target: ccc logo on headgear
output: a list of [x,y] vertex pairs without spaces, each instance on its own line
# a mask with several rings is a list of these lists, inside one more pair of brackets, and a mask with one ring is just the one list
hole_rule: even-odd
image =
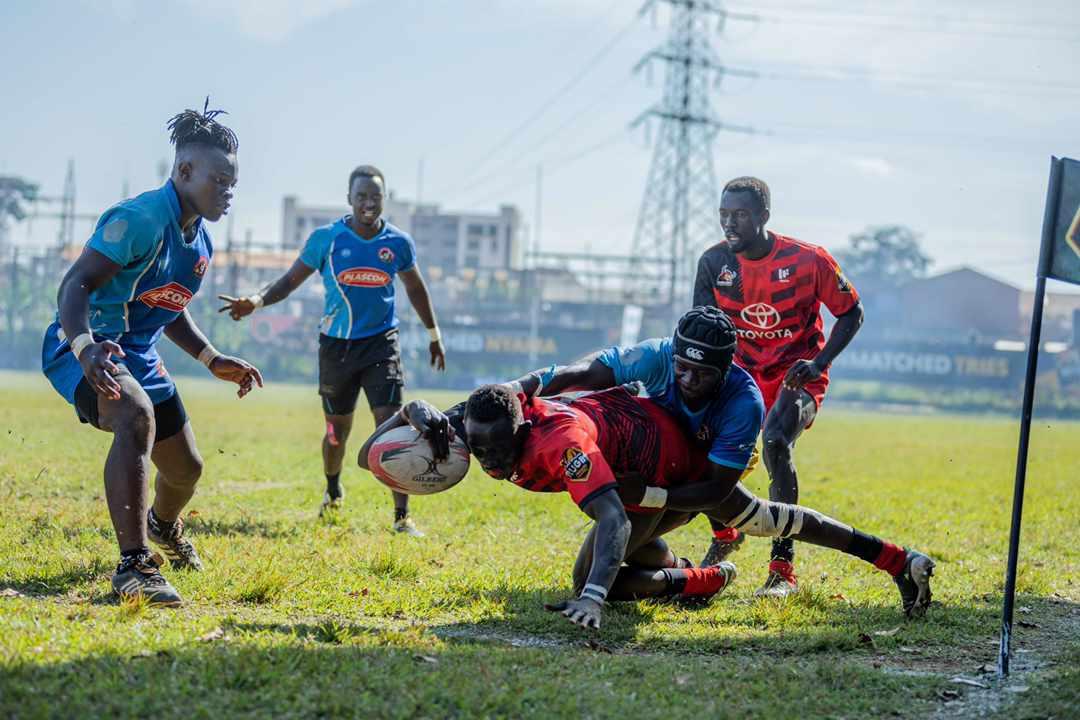
[[699,361],[704,360],[705,355],[700,349],[693,347],[688,347],[685,352],[690,359]]

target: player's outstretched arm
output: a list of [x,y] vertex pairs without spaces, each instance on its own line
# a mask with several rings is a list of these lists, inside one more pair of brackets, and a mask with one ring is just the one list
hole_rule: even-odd
[[80,256],[68,270],[61,282],[58,292],[59,321],[67,337],[89,383],[97,394],[116,401],[120,398],[120,387],[113,376],[119,371],[110,359],[110,355],[125,356],[118,343],[110,341],[93,342],[89,324],[89,297],[91,293],[106,284],[122,269],[120,265],[93,249],[85,247]]
[[228,312],[232,320],[239,320],[265,305],[270,305],[285,299],[313,273],[314,269],[298,258],[287,272],[258,293],[243,297],[234,297],[227,295],[221,295],[217,297],[225,303],[217,312]]
[[528,397],[539,396],[552,396],[567,392],[604,390],[613,387],[617,384],[613,369],[596,359],[600,353],[594,353],[572,364],[564,366],[553,366],[533,371],[515,381]]
[[450,426],[448,416],[424,400],[414,400],[404,406],[401,410],[379,425],[369,438],[365,442],[359,451],[358,460],[359,467],[369,469],[367,462],[368,453],[372,444],[385,433],[396,428],[410,425],[428,439],[432,446],[434,460],[441,461],[449,457],[449,445],[454,436]]
[[577,598],[545,606],[548,610],[559,612],[580,627],[596,629],[600,627],[603,603],[623,562],[632,524],[626,514],[618,494],[612,490],[606,490],[591,500],[582,509],[597,522],[593,552],[593,562],[583,590]]
[[242,359],[222,354],[215,349],[195,324],[186,308],[175,320],[164,328],[165,335],[187,353],[204,364],[216,378],[238,384],[238,397],[242,398],[256,386],[263,387],[263,381],[260,371],[255,367]]
[[418,267],[414,267],[399,273],[410,302],[430,335],[429,349],[431,366],[440,371],[445,371],[445,351],[441,341],[441,337],[431,299],[426,285]]

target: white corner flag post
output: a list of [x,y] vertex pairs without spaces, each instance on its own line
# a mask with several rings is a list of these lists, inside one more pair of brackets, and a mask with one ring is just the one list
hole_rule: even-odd
[[1080,162],[1066,158],[1053,157],[1051,161],[1051,169],[1046,201],[1032,315],[1022,407],[1007,568],[1005,582],[997,675],[1008,676],[1022,513],[1033,403],[1041,334],[1046,281],[1047,277],[1080,284]]

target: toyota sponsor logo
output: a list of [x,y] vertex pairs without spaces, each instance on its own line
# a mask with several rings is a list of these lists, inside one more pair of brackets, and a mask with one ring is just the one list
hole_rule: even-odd
[[390,284],[392,279],[390,275],[383,271],[375,268],[359,267],[344,270],[337,275],[337,281],[342,285],[357,287],[382,287]]
[[740,313],[742,320],[748,324],[762,330],[770,330],[780,323],[780,313],[772,306],[766,303],[754,303],[743,308]]
[[193,296],[192,291],[175,281],[166,285],[148,290],[138,296],[138,300],[151,308],[162,308],[174,312],[182,312]]
[[699,361],[704,360],[704,353],[700,349],[693,347],[688,347],[685,352],[688,358]]

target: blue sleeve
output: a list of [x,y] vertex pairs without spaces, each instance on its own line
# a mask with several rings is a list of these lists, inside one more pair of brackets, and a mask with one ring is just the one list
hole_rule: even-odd
[[121,206],[108,210],[100,221],[87,246],[108,258],[122,267],[127,267],[143,259],[153,251],[161,235],[161,229],[152,219],[142,212],[128,207]]
[[410,235],[402,233],[402,244],[400,256],[400,262],[398,272],[402,272],[410,270],[416,265],[416,255],[415,244]]
[[757,438],[764,420],[764,405],[760,392],[750,386],[744,391],[732,397],[725,406],[724,411],[711,420],[714,437],[708,457],[710,461],[727,467],[742,469],[747,467],[757,442]]
[[617,385],[633,382],[641,382],[651,396],[660,397],[666,392],[671,371],[671,361],[663,350],[660,339],[649,339],[632,346],[623,347],[615,346],[601,352],[597,360],[612,369]]
[[303,263],[314,270],[321,270],[325,262],[330,243],[329,242],[330,233],[321,228],[314,231],[309,237],[301,251],[299,258]]

